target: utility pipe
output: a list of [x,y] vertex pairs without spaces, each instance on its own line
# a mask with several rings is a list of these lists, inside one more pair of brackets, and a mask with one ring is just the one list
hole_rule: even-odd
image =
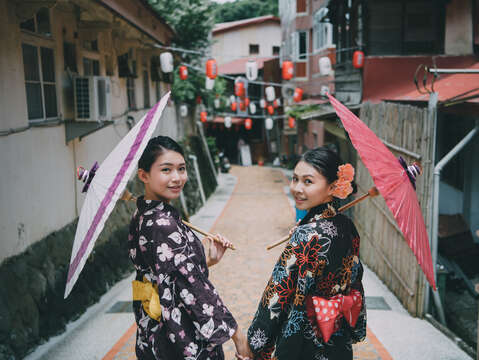
[[202,198],[202,203],[205,204],[206,200],[206,199],[202,183],[201,178],[201,173],[200,175],[197,159],[198,158],[194,155],[190,154],[188,157],[193,161],[193,163],[197,177],[200,192],[201,200]]
[[441,74],[479,74],[479,69],[454,69],[434,68],[428,68],[428,72],[432,73]]
[[[453,159],[474,137],[479,131],[479,122],[476,120],[476,126],[447,154],[438,162],[434,169],[433,176],[433,194],[432,233],[432,262],[435,270],[437,261],[438,243],[439,212],[439,204],[440,182],[441,172],[447,163]],[[438,308],[440,320],[445,326],[445,318],[438,292],[433,292],[433,294],[436,305],[440,304]],[[434,273],[436,277],[436,271]]]

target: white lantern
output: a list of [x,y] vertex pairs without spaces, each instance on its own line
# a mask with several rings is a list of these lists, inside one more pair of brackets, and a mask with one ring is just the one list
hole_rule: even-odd
[[214,101],[214,106],[217,110],[220,106],[220,100],[219,98],[215,98]]
[[236,97],[233,95],[231,95],[230,98],[230,103],[232,103],[236,101]]
[[206,79],[205,82],[205,86],[207,90],[212,90],[214,88],[215,80],[208,77],[204,78]]
[[251,102],[249,106],[249,109],[251,114],[255,114],[256,112],[256,106],[254,102]]
[[186,117],[188,114],[188,109],[187,105],[183,104],[181,105],[180,106],[180,114],[182,117]]
[[224,119],[224,124],[226,128],[230,128],[232,124],[232,120],[230,116],[226,116]]
[[273,119],[269,117],[265,119],[265,126],[267,130],[271,130],[273,127]]
[[322,84],[320,91],[320,95],[325,96],[330,92],[329,86],[323,85]]
[[326,56],[319,58],[319,65],[320,75],[325,76],[330,74],[332,70],[332,67],[330,58]]
[[230,99],[228,98],[226,98],[225,102],[225,106],[228,107],[230,106]]
[[277,106],[281,106],[281,102],[280,98],[278,98],[276,99],[277,105]]
[[246,75],[247,79],[253,81],[257,79],[258,75],[258,69],[257,62],[254,60],[249,60],[246,64]]
[[173,71],[173,57],[171,53],[169,52],[165,52],[160,55],[160,59],[161,69],[163,73],[169,73]]
[[265,88],[266,97],[267,101],[271,102],[274,101],[275,97],[275,90],[273,86],[269,86]]
[[266,106],[266,100],[263,98],[261,98],[260,101],[260,107],[264,109]]

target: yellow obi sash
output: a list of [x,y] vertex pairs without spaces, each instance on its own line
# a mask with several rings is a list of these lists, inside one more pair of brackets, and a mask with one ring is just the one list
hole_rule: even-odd
[[161,309],[159,296],[158,291],[158,286],[150,282],[143,276],[143,282],[136,280],[132,281],[133,301],[141,301],[143,308],[148,315],[153,319],[160,322],[161,316]]

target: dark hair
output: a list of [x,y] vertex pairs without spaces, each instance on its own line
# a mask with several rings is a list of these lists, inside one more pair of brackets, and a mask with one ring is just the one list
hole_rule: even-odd
[[169,137],[165,136],[157,136],[157,137],[150,139],[145,149],[138,162],[138,168],[148,172],[150,171],[152,165],[161,154],[168,150],[174,151],[180,154],[184,157],[184,153],[182,147],[175,141]]
[[303,161],[312,166],[322,175],[326,178],[329,184],[333,183],[337,178],[337,172],[340,165],[340,159],[337,153],[330,149],[326,147],[319,147],[314,149],[306,151],[301,157],[299,161]]

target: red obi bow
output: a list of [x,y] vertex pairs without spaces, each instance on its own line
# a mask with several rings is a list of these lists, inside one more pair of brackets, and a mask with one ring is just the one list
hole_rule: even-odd
[[349,295],[337,295],[329,299],[313,296],[307,297],[306,305],[308,317],[313,321],[316,319],[317,325],[325,342],[327,343],[332,335],[338,328],[337,322],[343,315],[351,327],[355,327],[357,321],[362,307],[362,297],[360,291],[352,289]]

